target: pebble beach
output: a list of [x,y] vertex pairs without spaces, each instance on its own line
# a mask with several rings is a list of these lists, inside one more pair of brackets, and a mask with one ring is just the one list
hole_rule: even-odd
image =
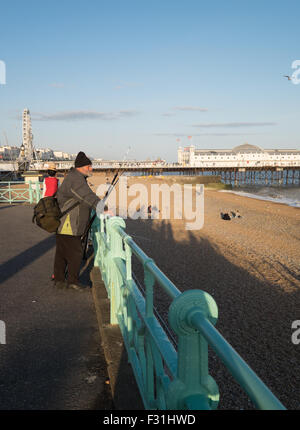
[[[300,409],[300,345],[292,342],[292,322],[300,319],[300,209],[286,205],[243,197],[232,193],[213,190],[208,187],[204,192],[204,226],[199,230],[185,230],[185,220],[169,219],[126,219],[126,228],[137,243],[180,290],[199,289],[206,291],[213,297],[218,306],[219,316],[216,326],[218,330],[279,399],[287,409]],[[209,347],[209,371],[219,386],[220,398],[219,409],[253,409],[254,406],[213,351]],[[155,305],[166,320],[169,303],[167,296],[155,285]],[[141,182],[148,187],[153,183],[165,181],[157,178],[131,178],[128,183]],[[219,214],[238,210],[241,216],[227,221],[222,219]],[[105,177],[94,175],[89,181],[95,190],[100,183],[105,182]],[[142,278],[142,269],[137,267],[137,275]]]

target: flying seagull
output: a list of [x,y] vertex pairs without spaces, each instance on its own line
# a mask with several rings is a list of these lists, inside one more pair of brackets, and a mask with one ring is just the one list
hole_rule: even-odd
[[285,75],[283,76],[288,78],[288,80],[289,80],[293,79],[289,76]]

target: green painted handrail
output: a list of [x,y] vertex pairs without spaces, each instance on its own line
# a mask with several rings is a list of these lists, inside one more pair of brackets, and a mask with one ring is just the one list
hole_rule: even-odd
[[[118,217],[111,218],[101,215],[100,220],[96,218],[91,230],[95,253],[94,265],[99,267],[110,299],[111,313],[111,324],[119,324],[132,368],[146,409],[186,409],[195,410],[216,409],[219,401],[219,393],[217,384],[208,372],[208,344],[212,347],[236,380],[259,409],[286,409],[283,405],[223,337],[214,326],[218,317],[218,308],[213,298],[206,292],[199,290],[191,290],[181,293],[177,288],[124,230],[125,226],[124,220]],[[155,317],[153,303],[153,294],[155,282],[173,299],[169,309],[169,322],[171,329],[177,334],[178,346],[176,350],[161,325]],[[144,296],[133,278],[131,258],[133,253],[143,266],[145,290]]]
[[249,396],[255,405],[260,409],[285,409],[281,403],[261,380],[240,356],[208,320],[204,318],[200,312],[195,312],[190,318],[192,325],[203,333],[208,342],[217,354],[222,360],[235,379]]
[[[11,181],[7,182],[1,181],[0,184],[0,203],[10,203],[8,204],[16,203],[20,203],[27,202],[31,204],[33,203],[37,203],[40,199],[42,195],[42,191],[41,184],[38,182],[31,183],[31,180],[28,184],[23,181]],[[23,186],[20,188],[15,188],[11,185],[16,184]]]

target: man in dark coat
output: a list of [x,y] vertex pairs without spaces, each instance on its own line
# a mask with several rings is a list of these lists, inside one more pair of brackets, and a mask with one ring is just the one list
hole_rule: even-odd
[[[71,169],[58,190],[56,196],[62,213],[79,201],[79,204],[69,212],[62,218],[56,236],[56,251],[54,265],[54,271],[55,285],[59,288],[64,288],[66,287],[78,290],[83,290],[87,286],[80,284],[78,278],[83,254],[83,250],[81,238],[85,231],[89,222],[90,218],[91,209],[95,209],[100,199],[91,189],[87,183],[87,177],[92,173],[92,162],[83,152],[79,152],[75,160],[75,167]],[[68,278],[66,282],[65,278],[65,271],[68,266]]]

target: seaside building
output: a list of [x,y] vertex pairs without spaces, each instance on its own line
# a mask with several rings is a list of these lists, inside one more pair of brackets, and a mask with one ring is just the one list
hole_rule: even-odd
[[57,160],[72,160],[76,158],[76,156],[75,154],[71,154],[61,151],[53,151],[54,157]]
[[292,149],[265,149],[247,143],[233,148],[234,149],[197,149],[192,145],[184,148],[180,147],[178,149],[178,164],[187,167],[209,167],[213,168],[248,167],[254,167],[258,168],[268,166],[279,166],[284,167],[291,166],[300,166],[300,150]]
[[21,149],[15,146],[10,146],[6,145],[0,147],[0,160],[7,161],[16,160],[18,157]]
[[36,149],[37,159],[40,160],[53,160],[55,159],[54,154],[52,149],[48,148],[38,148],[40,149]]

